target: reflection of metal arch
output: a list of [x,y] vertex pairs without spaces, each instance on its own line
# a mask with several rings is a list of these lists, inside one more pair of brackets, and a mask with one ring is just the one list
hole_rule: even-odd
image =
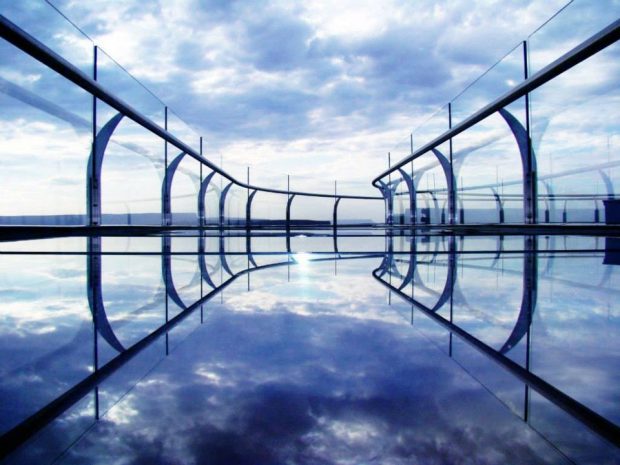
[[171,267],[171,237],[165,234],[162,238],[162,276],[164,281],[166,293],[181,309],[186,309],[187,307],[180,297],[174,285]]
[[536,245],[536,240],[532,238],[526,238],[526,252],[524,258],[522,299],[519,314],[515,325],[509,337],[499,351],[501,354],[505,354],[518,344],[521,340],[529,331],[536,304],[537,294],[537,268]]
[[[509,352],[528,333],[536,304],[537,286],[537,259],[535,255],[536,247],[535,240],[527,238],[526,243],[526,249],[523,272],[523,292],[519,315],[511,333],[505,342],[498,351],[503,354]],[[399,292],[418,276],[416,264],[415,246],[412,242],[408,271],[405,277],[400,274],[394,264],[392,240],[389,236],[388,241],[388,251],[377,270],[376,276],[380,278],[386,274],[390,274],[404,280],[398,288]],[[455,239],[452,235],[449,239],[448,272],[444,287],[437,301],[429,310],[435,312],[441,309],[449,300],[454,291],[457,280],[457,264]]]
[[209,273],[208,268],[206,263],[205,248],[205,236],[201,234],[198,239],[199,262],[199,266],[200,272],[202,278],[211,288],[215,289],[216,286],[211,277]]
[[124,347],[118,339],[112,329],[106,314],[102,294],[101,252],[101,236],[88,238],[88,250],[87,273],[88,300],[96,331],[112,347],[119,352],[125,351]]

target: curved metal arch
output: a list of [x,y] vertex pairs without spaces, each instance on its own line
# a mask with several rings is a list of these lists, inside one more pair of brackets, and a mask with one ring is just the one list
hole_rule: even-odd
[[186,153],[182,152],[172,160],[166,168],[166,174],[162,186],[162,213],[165,225],[171,225],[171,188],[175,173]]
[[411,175],[410,175],[405,171],[401,168],[398,170],[406,184],[409,194],[409,207],[411,218],[411,223],[414,224],[416,223],[416,193],[414,181]]
[[87,274],[88,302],[96,330],[110,346],[119,352],[122,352],[126,350],[115,334],[107,317],[102,295],[101,251],[101,237],[89,237],[88,244]]
[[213,172],[209,173],[201,183],[199,190],[198,197],[198,214],[199,220],[201,225],[204,225],[206,221],[205,214],[205,197],[210,183],[216,172],[212,171]]
[[546,206],[545,215],[545,222],[550,224],[551,218],[555,216],[555,206],[553,189],[550,183],[546,181],[541,181],[545,188],[547,192],[547,196],[545,199],[545,208]]
[[[438,150],[438,149],[434,148],[431,150],[437,159],[442,169],[444,176],[446,180],[446,184],[448,191],[448,212],[455,212],[456,198],[456,192],[455,188],[456,184],[454,176],[450,162],[447,157],[443,154]],[[449,218],[449,222],[452,223],[454,220],[454,218]]]
[[387,224],[392,224],[393,220],[393,208],[394,194],[397,188],[401,181],[401,178],[393,181],[386,183],[380,180],[379,182],[380,186],[379,188],[385,201],[386,215],[385,214]]
[[609,176],[601,169],[599,170],[598,170],[606,189],[607,197],[610,201],[614,199],[614,195],[613,184]]
[[342,199],[341,197],[337,197],[334,203],[332,220],[333,228],[333,243],[334,253],[339,254],[338,243],[338,235],[337,231],[338,225],[338,208],[339,204]]
[[524,211],[526,220],[536,221],[536,203],[535,199],[536,183],[536,176],[535,174],[537,169],[536,156],[530,142],[530,138],[527,131],[514,115],[504,108],[502,108],[497,111],[507,123],[517,143],[522,164]]
[[165,234],[162,238],[162,276],[164,281],[166,294],[168,296],[182,309],[186,309],[187,307],[180,297],[173,282],[171,266],[171,237]]
[[248,197],[246,204],[246,227],[251,227],[251,210],[253,201],[255,196],[257,192],[257,190],[253,190],[251,194]]
[[225,217],[225,203],[227,195],[230,189],[233,185],[233,182],[230,182],[222,191],[220,195],[219,204],[219,225],[222,226],[224,225]]
[[293,194],[288,196],[286,208],[286,224],[288,229],[290,227],[291,213],[291,208],[293,200],[297,194]]
[[498,215],[499,223],[502,224],[505,222],[505,214],[503,205],[503,201],[501,199],[499,194],[498,193],[496,188],[492,187],[490,187],[491,190],[495,199],[498,212]]
[[100,129],[95,138],[92,149],[87,162],[87,208],[90,218],[90,224],[101,224],[101,173],[104,156],[110,139],[124,115],[119,113],[113,117]]

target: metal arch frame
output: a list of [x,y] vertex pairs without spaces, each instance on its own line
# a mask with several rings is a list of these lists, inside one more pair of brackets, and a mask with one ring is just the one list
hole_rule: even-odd
[[220,194],[219,203],[219,226],[223,228],[226,219],[225,212],[225,208],[226,204],[225,203],[227,195],[234,183],[230,181],[230,183],[226,185]]
[[505,213],[502,199],[501,198],[495,187],[490,187],[490,188],[495,199],[498,213],[498,220],[500,224],[506,223],[505,222]]
[[295,198],[296,194],[292,193],[294,194],[288,195],[286,207],[286,220],[285,218],[286,224],[286,228],[290,233],[291,213],[291,208],[294,197]]
[[[448,208],[449,212],[454,212],[456,204],[456,184],[453,171],[450,162],[446,156],[434,147],[431,151],[435,156],[441,167],[444,174],[446,180],[446,184],[448,191]],[[438,210],[438,206],[433,192],[433,198]],[[452,218],[450,221],[454,220]]]
[[536,191],[537,187],[537,169],[536,156],[533,149],[528,131],[517,119],[513,114],[503,107],[498,110],[499,115],[503,118],[509,127],[517,143],[522,164],[523,194],[523,206],[524,210],[525,222],[530,224],[536,223],[537,215],[537,195]]
[[257,191],[255,188],[250,195],[249,193],[249,195],[246,202],[246,228],[251,229],[252,216],[251,215],[252,204]]
[[102,217],[101,210],[101,174],[105,152],[111,137],[124,116],[122,113],[118,113],[109,120],[99,131],[93,140],[92,148],[87,165],[87,209],[89,216],[89,222],[92,226],[101,224]]
[[406,184],[408,190],[409,196],[409,207],[411,218],[411,223],[416,225],[416,195],[417,195],[413,178],[406,171],[401,168],[398,170]]
[[164,225],[169,225],[172,223],[171,202],[171,194],[172,184],[176,171],[186,154],[185,152],[181,152],[168,164],[162,184],[162,217]]
[[216,172],[212,171],[202,181],[199,189],[197,207],[198,211],[198,215],[200,223],[203,227],[206,223],[206,218],[205,197],[210,183]]
[[332,221],[333,231],[333,245],[335,254],[339,254],[338,243],[338,207],[342,197],[337,197],[334,202],[333,211]]

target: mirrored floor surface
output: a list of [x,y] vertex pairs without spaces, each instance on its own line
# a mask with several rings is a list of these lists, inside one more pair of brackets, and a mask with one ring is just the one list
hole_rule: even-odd
[[117,464],[380,464],[620,463],[620,239],[611,237],[563,236],[456,236],[347,230],[337,235],[314,231],[208,232],[185,231],[163,235],[100,237],[54,237],[0,241],[0,455],[2,463]]

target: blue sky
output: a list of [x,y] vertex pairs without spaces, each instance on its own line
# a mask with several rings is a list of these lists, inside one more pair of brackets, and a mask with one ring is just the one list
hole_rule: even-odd
[[[286,189],[286,175],[291,174],[291,189],[332,192],[335,178],[342,193],[378,194],[369,181],[386,167],[388,150],[396,161],[409,152],[409,134],[413,129],[415,145],[420,145],[439,132],[438,126],[424,123],[429,115],[447,103],[566,4],[566,0],[540,1],[290,2],[227,2],[223,1],[125,2],[55,0],[53,4],[158,98],[148,93],[102,52],[99,56],[99,82],[160,122],[164,103],[194,130],[175,119],[170,130],[195,147],[199,136],[204,136],[206,156],[242,180],[250,165],[253,183]],[[25,159],[10,161],[11,169],[0,173],[0,183],[25,194],[0,203],[0,210],[9,213],[72,212],[83,212],[84,156],[89,150],[88,123],[74,135],[75,127],[60,127],[54,118],[37,118],[18,109],[12,116],[12,100],[3,101],[6,151],[38,157],[46,179],[24,181]],[[586,67],[548,89],[548,107],[536,106],[532,122],[547,127],[548,149],[540,151],[541,173],[557,170],[584,158],[571,156],[559,162],[552,154],[597,150],[601,162],[606,162],[617,138],[612,126],[599,135],[591,126],[601,129],[600,116],[615,111],[617,67],[613,58],[619,52],[614,45],[591,68]],[[533,72],[547,64],[618,17],[620,2],[575,0],[562,14],[529,40]],[[92,69],[92,46],[42,0],[31,0],[18,3],[0,2],[2,13],[89,73]],[[514,142],[500,119],[454,143],[457,152],[492,143],[462,174],[464,185],[508,179],[515,174]],[[90,114],[89,99],[3,48],[9,61],[0,67],[0,77],[42,97],[88,121]],[[126,183],[128,158],[119,155],[116,172],[111,156],[104,175],[115,180],[104,194],[104,206],[115,212],[145,211],[146,205],[140,196],[154,200],[160,188],[159,177],[145,174],[153,166],[132,164],[132,193]],[[461,118],[508,89],[521,78],[520,50],[515,51],[455,104]],[[161,152],[160,141],[129,131],[123,121],[117,135],[119,143],[139,145],[150,152]],[[178,191],[190,198],[193,187],[190,180]],[[422,181],[422,186],[440,184],[433,174]],[[599,96],[598,105],[583,107],[583,101]],[[580,116],[566,103],[565,96],[570,94],[572,107],[579,106]],[[139,199],[125,207],[120,202],[130,196]],[[154,201],[147,208],[157,210],[158,202]],[[188,202],[183,211],[196,208]]]
[[433,111],[446,102],[567,2],[561,0],[546,2],[431,1],[389,2],[236,2],[214,1],[136,2],[92,2],[58,1],[54,3],[132,74],[152,90],[205,138],[208,155],[218,158],[221,153],[226,168],[242,176],[248,164],[256,169],[256,182],[290,173],[294,178],[311,177],[330,190],[335,170],[355,170],[355,176],[343,172],[339,177],[363,182],[386,166],[386,152]]

